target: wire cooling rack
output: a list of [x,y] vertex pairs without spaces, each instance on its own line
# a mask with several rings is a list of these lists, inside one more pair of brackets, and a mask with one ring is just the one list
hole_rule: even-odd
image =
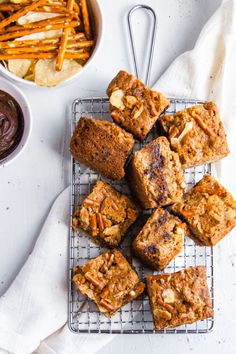
[[[83,233],[77,234],[70,227],[69,268],[69,327],[73,332],[82,333],[184,333],[206,333],[211,331],[214,324],[213,319],[208,319],[194,323],[160,331],[155,331],[149,305],[147,294],[142,295],[140,299],[134,300],[123,307],[111,318],[107,318],[99,312],[94,302],[89,299],[77,290],[72,282],[72,274],[73,268],[77,265],[81,265],[90,259],[95,257],[102,253],[104,249],[95,245]],[[213,306],[214,296],[213,261],[213,249],[209,247],[202,247],[196,246],[192,240],[186,237],[184,243],[183,252],[179,255],[165,268],[164,272],[171,273],[175,272],[190,266],[205,265],[207,272],[207,279],[210,290]],[[94,183],[102,177],[88,168],[87,169],[78,162],[72,159],[71,194],[71,220],[75,209],[91,191]],[[87,98],[75,100],[73,104],[71,132],[73,132],[78,121],[81,116],[110,119],[107,98]],[[135,258],[130,253],[130,242],[138,232],[141,226],[136,224],[122,244],[120,248],[123,253],[129,256],[141,279],[145,280],[146,274],[157,273],[146,268]],[[185,178],[188,188],[191,187],[202,178],[205,173],[211,174],[211,165],[203,165],[196,168],[189,169],[185,171]],[[171,104],[166,112],[172,114],[189,106],[196,104],[201,102],[195,100],[171,99]],[[125,181],[109,181],[114,187],[123,192],[129,194],[128,186]],[[154,127],[145,143],[151,140],[157,135]],[[134,150],[139,149],[143,144],[137,143]],[[150,212],[146,211],[143,218]],[[140,220],[141,225],[144,220]]]

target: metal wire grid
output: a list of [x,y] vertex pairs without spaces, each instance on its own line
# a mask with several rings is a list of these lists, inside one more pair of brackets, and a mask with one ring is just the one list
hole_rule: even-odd
[[[143,294],[139,299],[132,301],[123,307],[111,318],[107,318],[99,312],[94,302],[89,299],[84,295],[77,291],[71,280],[73,268],[77,265],[81,265],[90,259],[95,257],[102,253],[105,249],[95,245],[84,235],[82,231],[78,236],[70,227],[69,267],[69,327],[73,332],[86,333],[173,333],[206,333],[212,330],[214,323],[213,319],[208,319],[191,324],[185,325],[175,328],[155,332],[147,294]],[[165,268],[164,272],[170,273],[175,272],[190,266],[205,265],[207,270],[207,279],[211,295],[212,305],[214,305],[213,253],[213,249],[209,247],[198,247],[190,238],[185,238],[183,252],[179,255]],[[71,192],[71,220],[75,209],[91,191],[94,183],[102,177],[91,170],[84,167],[78,162],[72,159]],[[81,116],[110,119],[107,98],[87,98],[75,100],[73,104],[71,132],[73,132],[78,121]],[[130,242],[137,233],[150,211],[146,211],[140,220],[139,225],[135,225],[131,230],[120,247],[122,252],[128,256],[132,262],[140,277],[144,280],[147,274],[156,273],[146,268],[135,258],[130,253]],[[196,168],[189,169],[185,171],[185,178],[188,188],[192,187],[197,182],[202,178],[205,173],[211,174],[211,165],[203,165]],[[166,113],[172,114],[177,111],[200,102],[195,100],[175,99],[171,99],[171,104]],[[108,181],[117,189],[125,193],[130,194],[125,181]],[[154,128],[146,142],[151,140],[157,135]],[[137,143],[134,150],[139,149],[143,144]]]

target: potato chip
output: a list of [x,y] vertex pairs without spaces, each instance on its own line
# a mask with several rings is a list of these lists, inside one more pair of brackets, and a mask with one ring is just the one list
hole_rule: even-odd
[[28,59],[11,59],[9,60],[8,61],[8,67],[9,71],[16,75],[16,76],[21,77],[21,78],[25,76],[29,69],[32,62],[32,60]]
[[[19,25],[23,25],[28,23],[32,23],[38,21],[39,21],[58,16],[58,13],[52,13],[34,12],[30,12],[25,15],[21,17],[17,20]],[[62,30],[50,30],[52,31],[47,31],[43,32],[35,33],[17,38],[15,39],[18,40],[23,40],[40,39],[51,38],[60,36],[62,34]]]
[[20,25],[24,25],[26,24],[35,22],[55,17],[59,15],[58,13],[54,13],[38,12],[34,12],[30,11],[25,15],[21,17],[17,20],[17,23]]
[[55,70],[55,66],[56,60],[54,59],[41,59],[36,63],[35,70],[35,82],[37,85],[50,87],[55,86],[73,76],[81,70],[82,66],[78,63],[75,60],[65,59],[63,63],[62,69],[61,71],[57,71]]
[[61,36],[62,32],[61,28],[60,30],[54,30],[42,32],[36,33],[34,33],[17,38],[15,39],[18,40],[25,40],[40,39],[51,38],[55,38]]

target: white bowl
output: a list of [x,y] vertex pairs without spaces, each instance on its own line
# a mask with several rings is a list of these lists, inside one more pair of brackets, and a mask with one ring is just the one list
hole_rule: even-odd
[[24,128],[22,137],[19,143],[15,149],[6,157],[1,160],[0,161],[0,167],[4,167],[10,163],[18,157],[23,151],[29,139],[32,127],[32,115],[29,103],[23,93],[14,85],[7,80],[3,78],[0,78],[0,90],[7,92],[9,94],[17,101],[21,108],[23,114],[24,120]]
[[27,80],[21,78],[12,73],[8,70],[0,62],[0,72],[4,76],[11,80],[13,80],[20,84],[25,85],[29,87],[33,87],[51,89],[57,87],[61,87],[77,80],[79,76],[86,72],[91,65],[94,61],[97,54],[100,48],[103,35],[103,17],[100,5],[99,4],[99,0],[88,0],[88,4],[91,10],[93,23],[96,37],[96,43],[91,56],[82,69],[76,74],[72,77],[58,85],[53,87],[47,87],[36,85],[34,82]]

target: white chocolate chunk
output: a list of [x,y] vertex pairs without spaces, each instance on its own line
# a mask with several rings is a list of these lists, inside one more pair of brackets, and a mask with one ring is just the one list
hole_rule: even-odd
[[113,91],[110,97],[110,103],[115,107],[121,110],[124,110],[125,108],[125,106],[123,102],[124,93],[121,89]]
[[169,303],[174,303],[175,301],[175,294],[173,290],[171,289],[166,289],[162,291],[162,297],[164,302]]
[[184,237],[185,233],[184,229],[180,227],[179,226],[176,230],[176,233]]
[[228,209],[230,210],[227,210],[225,214],[226,220],[231,220],[235,218],[236,216],[236,211],[232,209]]

